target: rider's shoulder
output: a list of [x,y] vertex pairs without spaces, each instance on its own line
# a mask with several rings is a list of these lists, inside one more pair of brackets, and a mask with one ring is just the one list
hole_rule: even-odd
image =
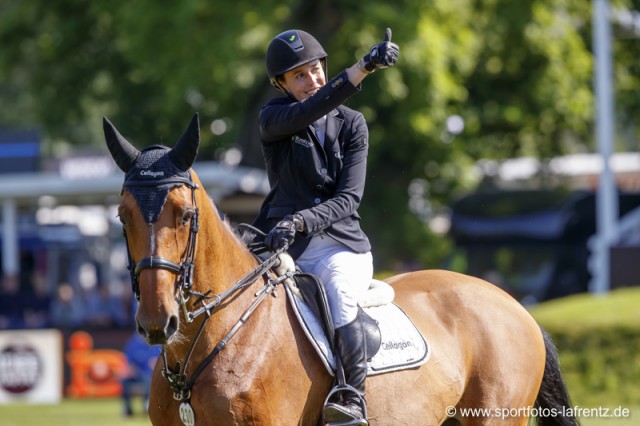
[[341,105],[336,108],[337,112],[338,110],[338,115],[339,115],[347,119],[351,119],[353,120],[357,119],[364,120],[364,116],[361,112],[344,105]]

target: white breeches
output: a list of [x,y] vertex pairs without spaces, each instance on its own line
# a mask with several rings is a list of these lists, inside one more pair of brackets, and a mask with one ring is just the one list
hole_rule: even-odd
[[373,276],[373,262],[371,252],[361,253],[355,253],[329,236],[323,234],[314,236],[303,254],[296,260],[297,264],[302,271],[319,277],[325,289],[333,320],[336,329],[349,323],[355,319],[358,311],[358,301],[369,287]]

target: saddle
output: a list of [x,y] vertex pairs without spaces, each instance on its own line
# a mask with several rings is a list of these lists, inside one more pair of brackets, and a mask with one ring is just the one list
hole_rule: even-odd
[[[318,277],[314,275],[305,273],[298,273],[293,276],[296,289],[300,291],[301,298],[307,305],[314,315],[319,321],[333,353],[334,329],[330,314],[328,303],[324,289]],[[358,317],[362,321],[365,334],[366,352],[371,359],[379,350],[381,345],[381,333],[377,322],[360,307]]]
[[[406,314],[392,302],[395,294],[392,287],[383,281],[372,280],[369,290],[358,303],[360,310],[358,316],[363,321],[368,358],[368,375],[372,375],[417,367],[427,362],[430,354],[427,341]],[[301,272],[296,269],[294,260],[287,254],[280,254],[280,263],[273,268],[277,274],[285,275],[288,271],[293,278],[285,280],[285,287],[289,302],[301,326],[329,373],[335,375],[337,365],[333,347],[334,331],[327,299],[321,281],[317,276]]]

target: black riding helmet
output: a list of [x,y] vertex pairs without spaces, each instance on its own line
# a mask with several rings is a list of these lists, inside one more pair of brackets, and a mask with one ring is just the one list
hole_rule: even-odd
[[275,37],[270,43],[267,50],[266,59],[267,72],[272,85],[278,89],[283,90],[277,82],[277,78],[287,72],[299,66],[317,59],[322,61],[325,74],[327,78],[327,69],[326,60],[327,54],[320,43],[310,34],[304,31],[294,29],[283,32]]

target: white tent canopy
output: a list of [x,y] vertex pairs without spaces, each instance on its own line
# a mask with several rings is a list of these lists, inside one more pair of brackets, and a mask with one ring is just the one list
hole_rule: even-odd
[[[60,167],[60,173],[49,172],[8,174],[0,175],[0,201],[2,205],[2,266],[5,276],[19,273],[18,221],[18,206],[37,206],[44,196],[56,204],[89,205],[106,205],[117,204],[124,174],[113,166],[105,165],[105,157],[95,157],[88,163],[81,166],[85,173],[79,173],[71,168]],[[232,167],[215,162],[196,162],[194,168],[207,192],[223,211],[230,214],[236,211],[257,210],[256,206],[266,194],[269,188],[267,177],[263,170],[243,167]],[[254,196],[249,205],[242,205],[230,198],[225,207],[224,199],[230,195],[240,193]]]

